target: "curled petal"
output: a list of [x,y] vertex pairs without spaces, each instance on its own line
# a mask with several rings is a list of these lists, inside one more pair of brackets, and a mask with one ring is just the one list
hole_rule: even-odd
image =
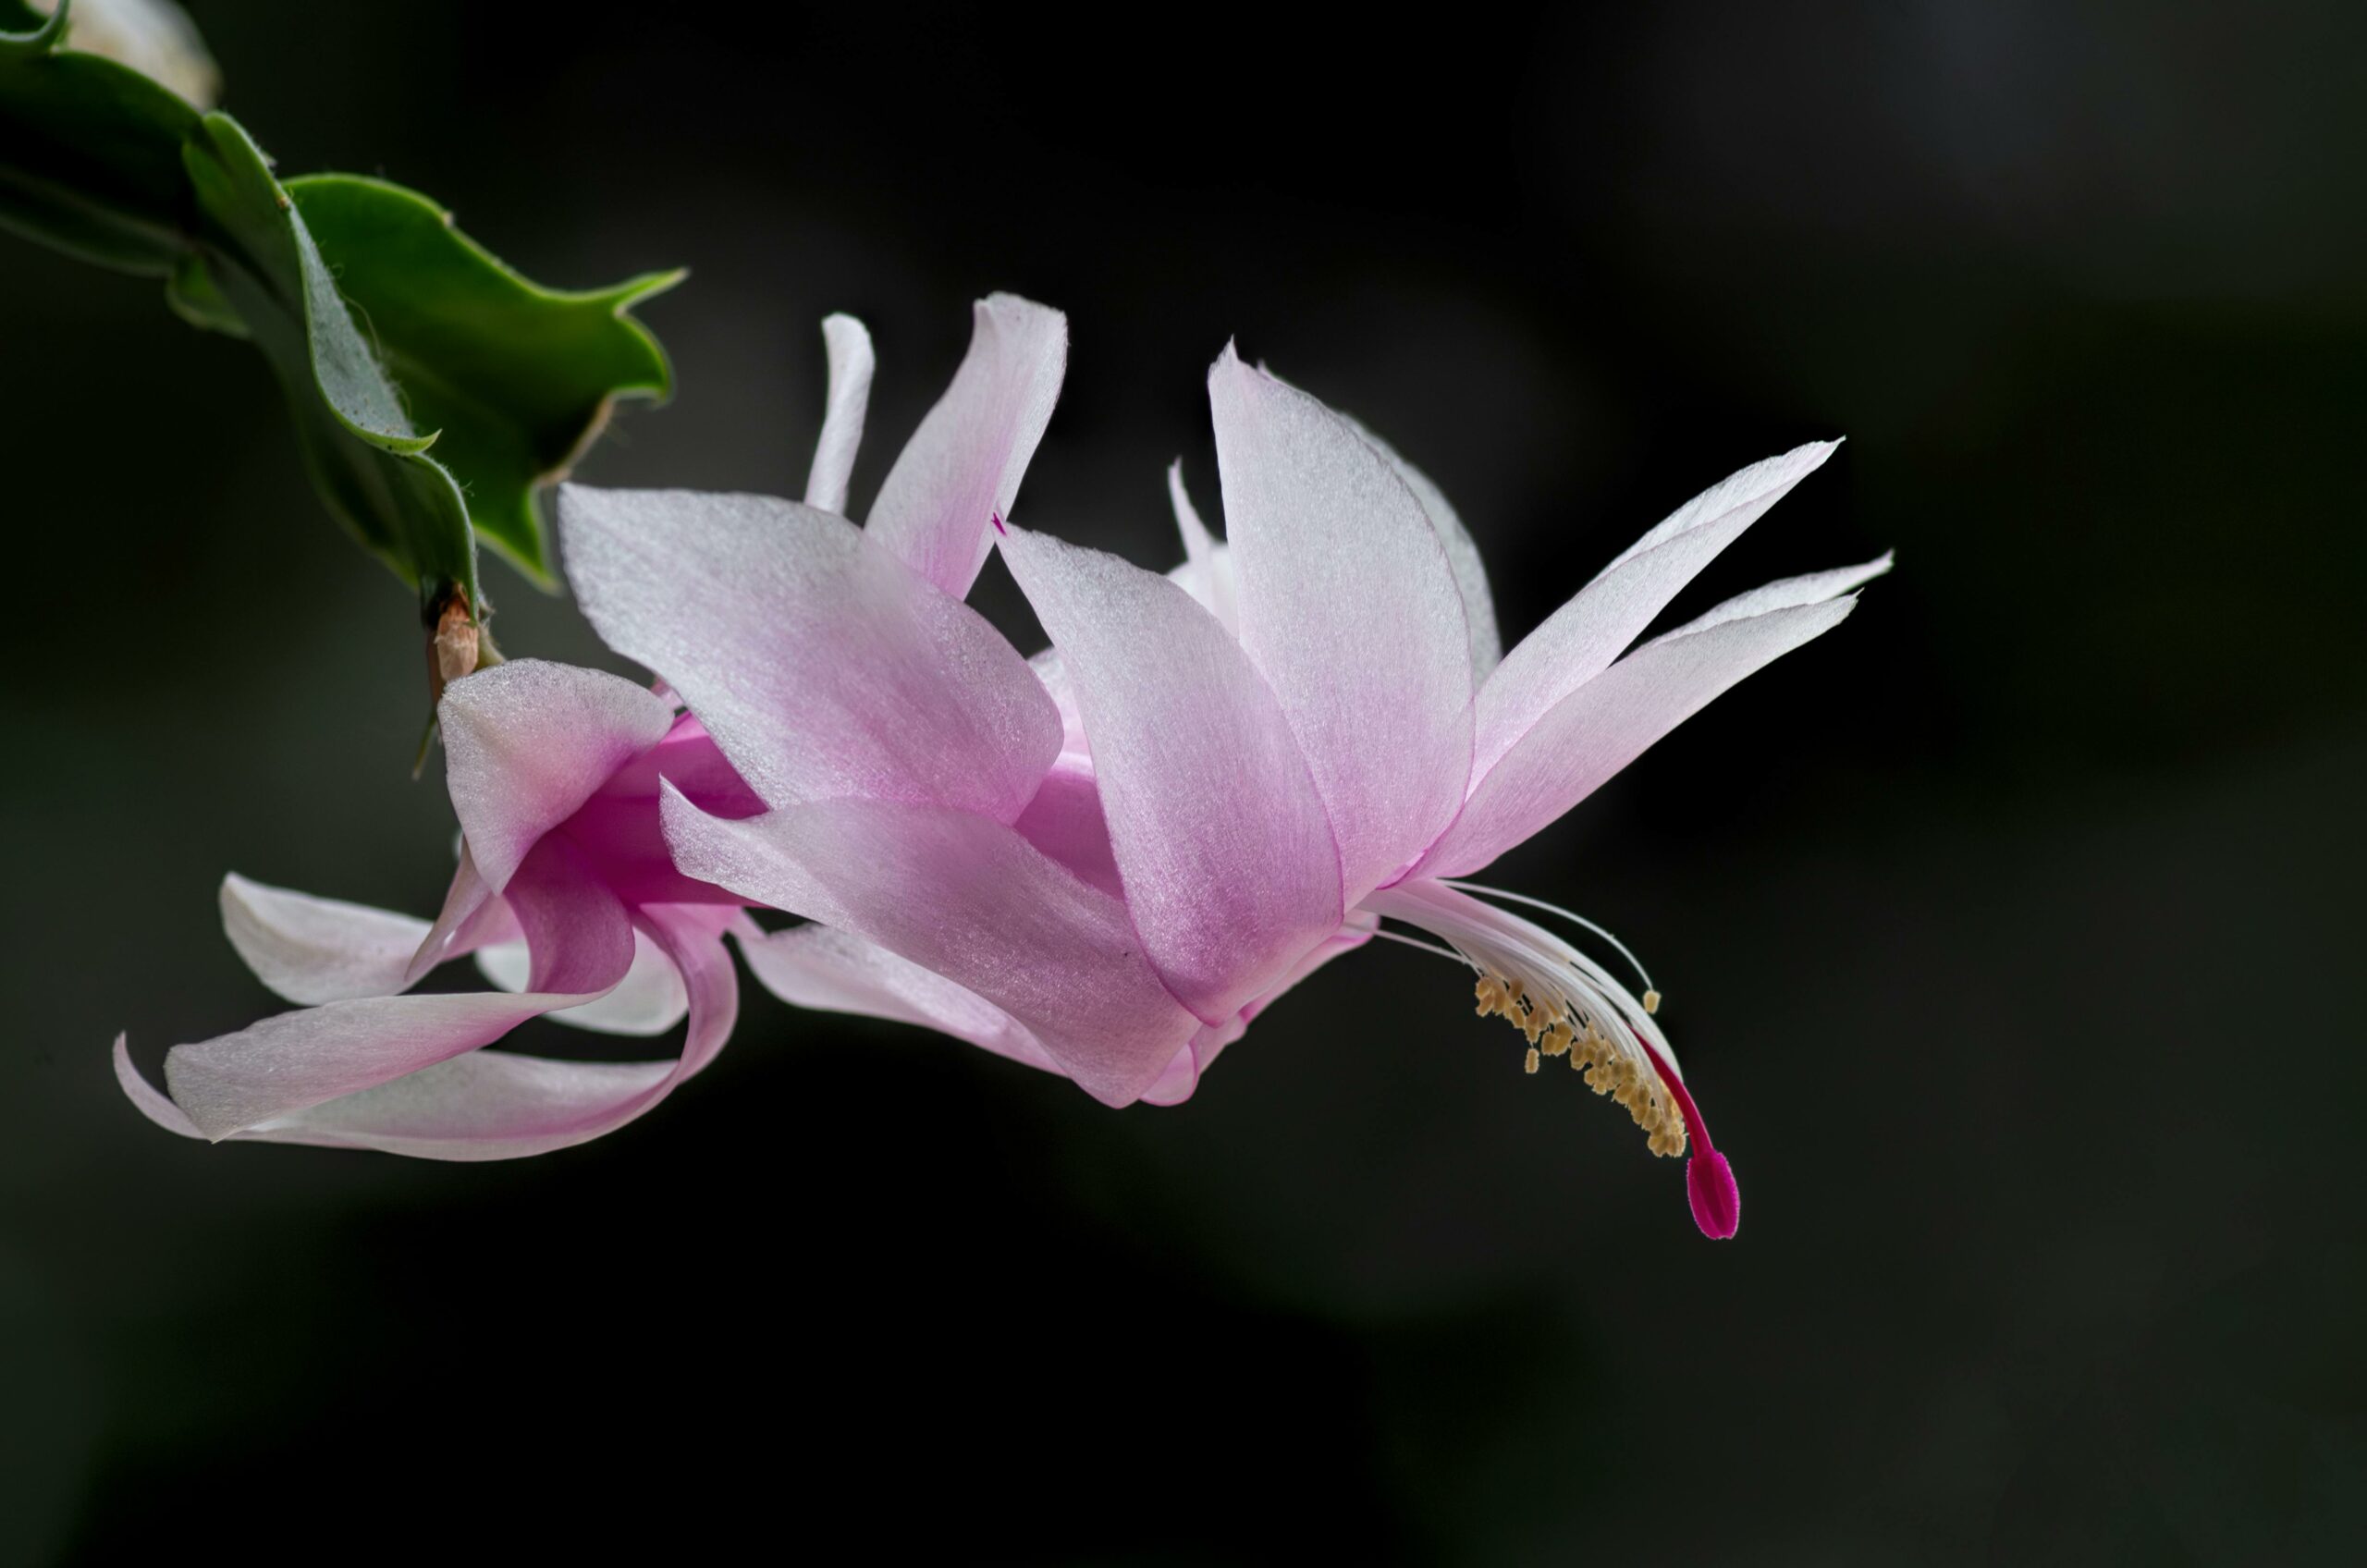
[[[671,1061],[595,1063],[558,1060],[493,1049],[472,1049],[362,1089],[251,1122],[225,1133],[209,1130],[139,1076],[119,1036],[114,1056],[118,1081],[138,1108],[162,1127],[190,1136],[377,1149],[416,1158],[478,1161],[530,1156],[588,1141],[639,1117],[712,1060],[728,1037],[736,1016],[736,987],[720,933],[730,913],[709,906],[656,906],[642,912],[643,928],[681,977],[677,983],[687,994],[690,1026],[681,1056]],[[391,998],[389,1004],[521,1001],[524,998],[431,997]],[[167,1079],[180,1086],[168,1056]]]
[[669,704],[646,688],[606,672],[532,659],[517,659],[463,678],[449,686],[439,707],[449,793],[478,872],[495,891],[502,889],[533,844],[578,810],[620,769],[661,741],[675,720]]
[[218,899],[227,938],[260,981],[286,999],[302,1005],[399,993],[409,986],[408,964],[430,929],[429,923],[395,913],[269,887],[233,874],[226,876]]
[[952,598],[964,598],[993,542],[992,521],[1010,515],[1022,478],[1049,422],[1064,373],[1068,333],[1062,313],[1008,294],[997,294],[976,303],[970,349],[947,392],[926,418],[888,474],[869,516],[866,530],[877,542]]
[[138,1109],[153,1122],[166,1130],[186,1137],[202,1139],[205,1135],[180,1108],[142,1076],[130,1059],[127,1035],[119,1033],[113,1045],[113,1063],[118,1085]]
[[[681,1020],[689,1003],[680,971],[645,931],[636,931],[633,959],[624,979],[609,993],[583,1006],[550,1013],[550,1021],[597,1033],[632,1036],[650,1036],[665,1033]],[[478,968],[493,985],[514,993],[528,988],[532,963],[523,939],[484,948],[475,955]]]
[[404,974],[407,987],[440,963],[496,943],[523,939],[509,906],[480,876],[465,839],[460,846],[459,863],[440,913],[413,954]]
[[828,386],[826,416],[811,465],[804,494],[805,505],[844,516],[852,472],[861,440],[875,366],[873,345],[865,325],[852,315],[831,314],[822,324],[828,362]]
[[634,958],[635,937],[628,909],[591,864],[588,856],[565,836],[552,835],[534,846],[504,897],[515,916],[529,953],[529,991],[607,993],[625,978]]
[[229,1035],[174,1048],[166,1057],[166,1076],[173,1098],[209,1138],[222,1137],[403,1076],[495,1041],[529,1018],[589,1002],[616,987],[630,969],[633,952],[632,927],[622,906],[564,838],[553,835],[537,844],[520,867],[507,897],[532,954],[531,989],[522,993],[373,997],[341,1000],[271,1018]]
[[386,1083],[491,1044],[528,1020],[562,1007],[579,1006],[599,993],[558,994],[530,992],[450,994],[359,998],[284,1013],[213,1040],[174,1047],[166,1056],[166,1076],[171,1097],[202,1135],[216,1140]]

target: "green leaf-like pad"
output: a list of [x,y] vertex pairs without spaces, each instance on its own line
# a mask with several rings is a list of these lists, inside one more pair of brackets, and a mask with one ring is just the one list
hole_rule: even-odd
[[552,292],[519,276],[454,228],[447,213],[415,192],[375,179],[324,175],[280,185],[251,137],[228,116],[201,113],[160,85],[116,62],[62,47],[67,10],[45,18],[19,0],[0,0],[0,224],[85,260],[166,280],[167,302],[190,324],[251,338],[269,360],[288,397],[314,485],[336,518],[433,604],[456,585],[476,605],[475,535],[481,533],[541,585],[553,581],[538,496],[599,434],[618,396],[666,397],[670,374],[659,345],[626,311],[681,276],[655,274],[592,293]]
[[425,454],[436,435],[415,428],[350,314],[327,262],[259,150],[234,120],[218,114],[207,116],[186,146],[187,175],[208,224],[207,277],[266,356],[287,393],[314,484],[338,520],[399,574],[431,594],[443,582],[457,583],[477,601],[474,550],[465,502],[450,473]]
[[413,425],[441,432],[434,451],[466,490],[471,515],[481,535],[539,582],[551,580],[546,533],[534,498],[538,488],[561,477],[605,425],[613,400],[621,394],[662,398],[671,389],[668,365],[656,339],[625,311],[679,280],[681,273],[646,276],[605,290],[570,294],[546,289],[519,276],[453,227],[448,214],[413,191],[373,178],[330,175],[291,179],[288,190],[405,400]]

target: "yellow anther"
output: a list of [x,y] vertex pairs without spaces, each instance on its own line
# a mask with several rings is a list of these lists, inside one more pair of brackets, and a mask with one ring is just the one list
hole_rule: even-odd
[[[1633,1047],[1623,1048],[1619,1034],[1606,1034],[1595,1011],[1548,977],[1534,994],[1527,979],[1485,969],[1478,974],[1473,992],[1479,1016],[1501,1016],[1525,1036],[1524,1073],[1537,1074],[1546,1057],[1567,1057],[1570,1066],[1597,1095],[1613,1097],[1646,1134],[1649,1148],[1657,1156],[1683,1155],[1686,1145],[1686,1132],[1658,1075],[1637,1059]],[[1644,1001],[1648,1011],[1657,1007],[1659,993],[1647,992]]]
[[1648,989],[1643,993],[1641,1003],[1648,1015],[1656,1014],[1662,998],[1661,993],[1653,989]]
[[1496,975],[1482,974],[1476,984],[1475,988],[1478,1015],[1486,1018],[1505,1008],[1504,983]]

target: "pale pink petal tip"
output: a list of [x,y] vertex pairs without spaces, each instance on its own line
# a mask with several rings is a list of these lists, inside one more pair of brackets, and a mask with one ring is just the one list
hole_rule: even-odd
[[1713,1149],[1702,1149],[1687,1161],[1686,1181],[1692,1214],[1704,1235],[1713,1239],[1729,1239],[1737,1232],[1739,1220],[1739,1193],[1727,1158]]

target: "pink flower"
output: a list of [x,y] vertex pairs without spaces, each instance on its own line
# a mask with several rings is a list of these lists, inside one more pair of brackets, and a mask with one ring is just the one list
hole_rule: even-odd
[[[119,1037],[115,1055],[121,1086],[153,1121],[183,1135],[372,1147],[429,1158],[477,1160],[534,1154],[595,1138],[642,1114],[715,1057],[733,1026],[738,991],[723,937],[733,936],[759,978],[803,995],[812,984],[800,957],[821,945],[806,935],[768,937],[744,913],[744,900],[676,870],[661,830],[659,790],[728,819],[763,807],[695,717],[677,717],[673,700],[602,672],[521,659],[455,680],[438,708],[463,856],[435,923],[227,878],[221,896],[226,929],[259,978],[302,1009],[166,1055],[167,1098],[137,1073]],[[1066,329],[1057,312],[1000,298],[981,303],[970,354],[893,469],[873,514],[875,530],[926,550],[949,543],[939,518],[1009,506],[1059,389]],[[869,337],[851,317],[826,321],[832,394],[807,487],[817,506],[842,507],[873,368]],[[586,1064],[484,1048],[534,1016],[618,1035],[661,1035],[688,1014],[687,1040],[676,1060]],[[418,996],[402,994],[438,963],[472,954],[502,991]]]
[[[435,923],[227,878],[221,901],[231,942],[264,984],[300,1007],[226,1036],[173,1048],[166,1061],[169,1100],[138,1076],[119,1038],[116,1057],[121,1084],[152,1121],[186,1135],[378,1148],[428,1158],[482,1160],[543,1152],[598,1136],[642,1114],[715,1057],[736,1014],[736,980],[721,937],[743,916],[740,899],[675,871],[659,832],[658,779],[725,815],[757,805],[698,724],[656,694],[615,675],[521,659],[455,681],[440,704],[451,795],[463,835],[462,861]],[[609,1034],[661,1035],[689,1014],[688,1036],[678,1060],[625,1063],[567,1061],[481,1048],[538,1015]],[[435,965],[471,953],[505,991],[401,995]]]
[[[770,810],[732,821],[668,792],[666,836],[683,871],[819,923],[791,933],[801,974],[774,981],[796,999],[916,1021],[1069,1076],[1105,1102],[1178,1101],[1257,1012],[1313,969],[1394,920],[1430,934],[1477,972],[1479,1006],[1523,1029],[1529,1065],[1562,1055],[1629,1109],[1659,1154],[1695,1152],[1687,1189],[1704,1231],[1732,1234],[1739,1200],[1652,1011],[1571,945],[1457,881],[1539,830],[1732,682],[1837,623],[1886,561],[1763,586],[1619,657],[1688,579],[1834,449],[1816,444],[1744,471],[1686,506],[1630,548],[1502,661],[1477,552],[1436,488],[1356,425],[1226,351],[1210,379],[1230,543],[1218,545],[1177,497],[1189,558],[1173,579],[1015,528],[981,506],[894,533],[762,497],[570,490],[561,496],[562,536],[585,611],[612,646],[666,677]],[[1032,667],[962,603],[991,528],[1055,646]]]

